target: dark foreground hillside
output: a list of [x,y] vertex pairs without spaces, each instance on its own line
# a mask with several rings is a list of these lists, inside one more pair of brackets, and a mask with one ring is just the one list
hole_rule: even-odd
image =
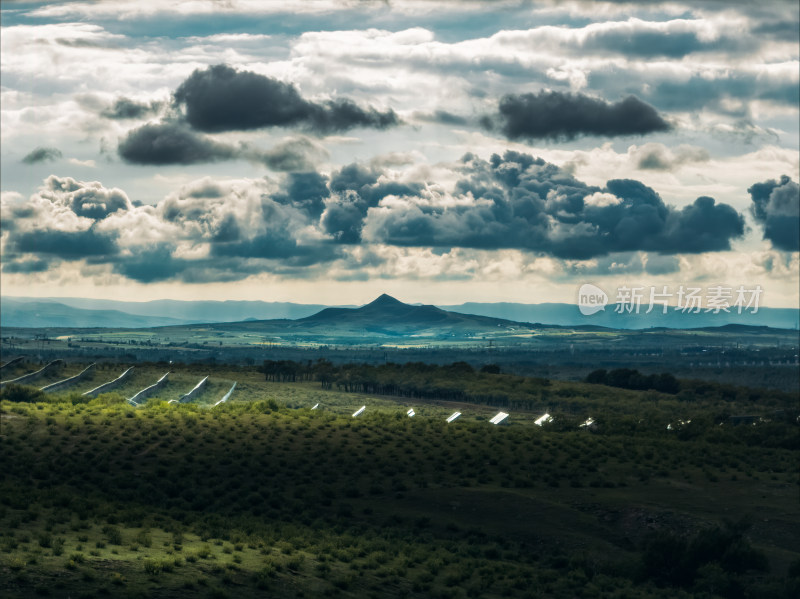
[[[519,424],[499,428],[473,418],[447,425],[441,416],[406,418],[405,405],[388,403],[358,419],[319,410],[288,408],[276,400],[239,401],[211,409],[153,401],[137,410],[113,392],[88,401],[76,394],[44,395],[18,388],[4,390],[1,408],[4,463],[0,485],[0,593],[5,597],[252,597],[795,597],[800,589],[800,510],[797,503],[797,423],[781,418],[742,426],[720,425],[695,402],[691,423],[674,422],[674,429],[628,426],[616,431],[612,421],[591,430],[571,426]],[[643,421],[654,406],[666,413],[680,401],[660,394],[596,386],[605,406],[622,401]],[[320,391],[318,384],[259,382],[264,391],[302,404],[302,394],[361,403],[360,395]],[[594,386],[556,387],[590,410]]]

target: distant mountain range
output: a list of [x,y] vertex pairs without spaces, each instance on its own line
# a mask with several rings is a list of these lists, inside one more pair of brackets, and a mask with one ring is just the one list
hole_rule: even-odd
[[[562,326],[583,326],[592,325],[620,329],[640,329],[659,327],[682,329],[722,326],[732,324],[791,329],[797,328],[800,309],[760,307],[757,313],[684,313],[670,309],[666,315],[658,307],[647,315],[644,308],[637,314],[617,313],[614,304],[608,305],[605,310],[590,316],[583,316],[576,305],[556,303],[525,304],[517,303],[465,303],[456,305],[422,306],[403,303],[384,294],[373,302],[355,310],[347,310],[353,306],[330,307],[322,304],[298,304],[287,302],[238,301],[190,301],[162,300],[139,302],[77,298],[40,298],[0,297],[0,327],[145,328],[206,323],[225,323],[273,320],[296,321],[304,327],[319,328],[327,325],[331,317],[336,318],[339,326],[345,326],[355,331],[364,330],[365,323],[380,312],[382,320],[368,325],[401,335],[426,323],[432,326],[436,323],[444,329],[465,323],[464,315],[499,319],[507,323],[533,323]],[[489,322],[469,318],[470,325],[482,327]],[[414,314],[413,328],[407,319]]]
[[594,325],[617,329],[642,329],[660,327],[679,329],[717,327],[733,324],[790,329],[797,329],[800,309],[760,307],[755,314],[744,311],[739,315],[734,308],[729,312],[682,312],[670,306],[665,315],[660,306],[656,306],[649,314],[645,313],[647,308],[644,304],[639,313],[617,312],[617,304],[608,304],[604,310],[589,316],[583,315],[576,305],[559,303],[524,304],[514,303],[465,303],[457,305],[442,305],[443,309],[466,313],[503,318],[516,321],[567,326]]
[[297,319],[316,313],[329,306],[324,305],[253,301],[195,301],[161,300],[137,302],[81,298],[45,298],[1,297],[0,302],[0,327],[88,327],[146,328],[170,325],[274,319]]

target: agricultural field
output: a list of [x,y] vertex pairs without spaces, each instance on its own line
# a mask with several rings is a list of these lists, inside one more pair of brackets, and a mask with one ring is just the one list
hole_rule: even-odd
[[[0,396],[0,417],[5,463],[0,490],[0,592],[7,597],[256,597],[794,597],[800,589],[800,517],[796,469],[799,448],[795,398],[792,394],[681,381],[677,394],[462,370],[460,401],[444,400],[447,369],[432,370],[427,397],[370,394],[330,381],[327,389],[317,380],[268,381],[263,368],[200,364],[137,364],[125,385],[91,400],[82,393],[122,374],[128,363],[99,363],[91,377],[68,389],[42,394],[37,387],[6,385]],[[509,408],[479,402],[481,383],[493,380],[496,389],[515,389],[529,397]],[[168,370],[168,384],[139,408],[125,402],[137,390],[152,384]],[[188,392],[207,375],[208,388],[189,404],[166,403]],[[39,386],[80,372],[87,364],[73,363],[35,384]],[[511,414],[506,427],[487,422],[500,408]],[[237,386],[227,403],[212,407],[236,381]],[[732,425],[730,415],[752,415],[747,424]],[[533,422],[546,411],[555,419],[541,427]],[[24,362],[2,380],[39,365]],[[464,415],[449,425],[444,419],[457,409]],[[356,419],[351,414],[363,404],[368,408]],[[596,425],[579,427],[590,416]]]

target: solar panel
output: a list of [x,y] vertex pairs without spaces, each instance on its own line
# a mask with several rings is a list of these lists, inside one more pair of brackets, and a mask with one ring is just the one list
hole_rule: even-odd
[[60,358],[49,363],[41,369],[31,373],[29,373],[17,378],[0,382],[0,388],[11,383],[18,384],[22,384],[40,377],[60,364],[65,363]]
[[182,403],[190,401],[197,395],[201,393],[205,386],[209,376],[206,376],[190,391],[184,395],[179,399],[179,402]]
[[366,407],[367,406],[363,406],[355,412],[352,416],[354,418],[359,416],[365,411]]
[[550,413],[546,413],[539,418],[535,420],[534,424],[538,425],[539,426],[543,426],[543,424],[548,423],[553,421],[553,418],[548,414]]
[[215,407],[227,401],[233,392],[235,388],[237,383],[235,381],[232,386],[228,392],[217,402],[215,403],[213,407]]
[[407,412],[407,416],[410,417],[411,417],[415,416],[415,412],[413,408],[410,408]]
[[135,406],[140,405],[144,399],[148,398],[151,394],[166,384],[166,380],[170,372],[167,372],[154,384],[141,390],[132,397],[128,399],[128,402]]
[[489,422],[492,424],[497,425],[502,423],[508,418],[509,414],[504,412],[500,412],[492,418]]
[[96,364],[92,363],[81,372],[78,374],[51,384],[41,388],[40,391],[52,391],[74,384],[84,378],[95,369]]
[[461,416],[461,412],[455,412],[445,420],[447,423],[451,423],[457,419]]
[[83,396],[93,397],[122,383],[128,378],[134,369],[134,366],[131,366],[120,375],[120,376],[113,380],[105,383],[93,389],[83,393]]

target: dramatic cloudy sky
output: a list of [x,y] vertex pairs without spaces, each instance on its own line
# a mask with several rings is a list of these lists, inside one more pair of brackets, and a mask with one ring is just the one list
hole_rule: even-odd
[[798,306],[800,137],[798,7],[794,1],[612,2],[365,0],[206,1],[114,0],[100,2],[2,3],[2,294],[133,299],[254,299],[359,304],[385,291],[411,302],[510,301],[574,301],[579,284],[590,281],[612,292],[617,286],[763,286],[762,305]]

